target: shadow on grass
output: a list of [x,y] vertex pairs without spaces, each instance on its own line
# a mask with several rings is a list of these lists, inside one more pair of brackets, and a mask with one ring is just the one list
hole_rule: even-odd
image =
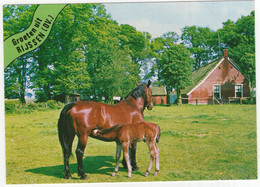
[[[84,168],[86,173],[89,174],[100,174],[111,175],[111,174],[114,170],[115,163],[115,159],[111,156],[86,156],[88,157],[84,158]],[[59,178],[63,178],[64,176],[63,171],[64,169],[64,165],[59,165],[55,166],[51,166],[35,168],[26,170],[25,172],[29,172],[42,175],[51,176]],[[70,164],[70,170],[71,174],[77,173],[77,163],[74,163]]]

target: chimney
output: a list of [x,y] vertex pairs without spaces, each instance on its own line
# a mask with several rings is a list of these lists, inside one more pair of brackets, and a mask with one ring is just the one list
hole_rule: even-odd
[[228,51],[229,50],[225,49],[224,48],[223,53],[224,58],[227,58],[228,56]]

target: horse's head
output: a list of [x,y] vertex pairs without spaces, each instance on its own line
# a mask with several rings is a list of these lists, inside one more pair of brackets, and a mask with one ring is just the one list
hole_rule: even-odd
[[143,84],[137,84],[138,86],[130,92],[126,98],[129,98],[127,97],[132,96],[134,99],[143,98],[144,101],[143,110],[146,106],[148,110],[152,110],[153,105],[152,98],[152,92],[150,88],[151,83],[150,79],[147,84],[141,83]]
[[145,85],[145,98],[144,96],[145,104],[145,108],[146,106],[148,110],[152,110],[153,106],[152,97],[152,91],[150,87],[151,83],[151,81],[149,80],[147,85]]

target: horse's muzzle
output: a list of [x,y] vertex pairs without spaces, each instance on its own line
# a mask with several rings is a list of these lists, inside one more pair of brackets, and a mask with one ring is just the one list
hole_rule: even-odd
[[153,106],[153,104],[151,104],[147,106],[148,111],[149,110],[152,110]]

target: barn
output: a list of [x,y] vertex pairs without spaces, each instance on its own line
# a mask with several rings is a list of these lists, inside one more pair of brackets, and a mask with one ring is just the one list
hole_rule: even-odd
[[167,104],[167,93],[165,87],[151,87],[152,93],[152,97],[154,105],[155,104]]
[[228,51],[224,49],[223,54],[224,54],[223,58],[214,61],[200,68],[192,73],[192,84],[185,89],[181,91],[182,102],[192,104],[220,104],[227,103],[237,100],[241,102],[244,98],[250,97],[250,93],[249,82],[247,78],[243,74],[240,70],[238,66],[228,57]]

